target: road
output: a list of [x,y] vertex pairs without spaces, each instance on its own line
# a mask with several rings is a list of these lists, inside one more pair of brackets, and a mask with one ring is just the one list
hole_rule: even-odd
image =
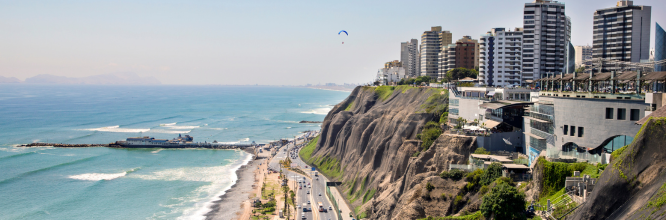
[[[326,194],[325,181],[321,178],[312,176],[308,176],[305,180],[304,187],[300,190],[296,189],[296,204],[301,205],[310,201],[311,212],[303,212],[301,208],[297,213],[297,219],[302,219],[303,214],[305,215],[305,219],[312,220],[312,219],[323,220],[335,220],[337,219],[333,210],[327,209],[333,205],[327,199]],[[295,157],[297,159],[292,159],[292,163],[296,162],[299,166],[303,167],[307,166],[297,156],[298,149],[295,147],[293,141],[287,145],[279,149],[277,154],[273,157],[269,163],[269,168],[278,171],[280,170],[280,166],[279,161],[287,158],[288,154]],[[293,187],[295,183],[293,181],[299,180],[303,181],[304,176],[298,173],[289,171],[284,168],[283,172],[290,179],[289,184]],[[319,212],[317,206],[318,202],[322,202],[323,206],[326,210],[326,212]],[[287,147],[287,151],[283,150]],[[306,193],[310,190],[310,194]]]

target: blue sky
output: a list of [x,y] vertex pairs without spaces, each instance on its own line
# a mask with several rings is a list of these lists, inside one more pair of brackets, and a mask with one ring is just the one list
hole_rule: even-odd
[[[25,78],[43,74],[78,77],[118,72],[134,72],[142,76],[153,76],[166,84],[239,84],[294,85],[310,83],[361,83],[371,81],[384,62],[399,59],[399,43],[413,38],[420,39],[421,33],[435,25],[452,32],[455,40],[469,34],[475,39],[494,27],[522,27],[522,12],[525,1],[512,0],[494,1],[471,0],[463,1],[440,0],[436,1],[116,1],[0,1],[0,76]],[[616,1],[600,0],[565,1],[567,13],[572,19],[572,44],[577,45],[592,44],[592,15],[595,9],[613,7]],[[655,22],[666,24],[666,15],[657,12],[666,9],[666,0],[636,0],[634,4],[652,6],[652,37]],[[351,35],[344,39],[336,34],[343,29]]]

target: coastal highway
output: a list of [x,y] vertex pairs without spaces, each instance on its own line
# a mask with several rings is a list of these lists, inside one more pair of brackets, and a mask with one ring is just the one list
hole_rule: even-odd
[[[306,219],[310,220],[314,219],[321,220],[335,220],[337,219],[333,210],[329,210],[327,209],[333,205],[327,200],[325,184],[324,178],[311,176],[306,178],[304,187],[300,190],[295,191],[297,196],[296,205],[301,205],[304,203],[311,202],[310,207],[312,208],[312,212],[302,212],[302,207],[297,213],[297,219],[302,219],[302,214],[305,214]],[[287,158],[289,154],[297,152],[293,143],[293,142],[279,149],[278,153],[272,158],[268,165],[270,169],[278,171],[280,170],[279,161]],[[298,179],[303,180],[303,176],[301,174],[289,171],[285,169],[284,172],[289,178],[289,182],[290,186],[294,186],[294,181]],[[326,212],[318,212],[317,202],[322,202],[323,206],[326,210]],[[299,166],[303,167],[306,165],[297,158]],[[311,188],[306,184],[310,183]],[[283,151],[286,146],[287,151]],[[306,194],[309,189],[310,194]],[[298,188],[297,183],[295,188]],[[295,159],[291,160],[295,162]]]

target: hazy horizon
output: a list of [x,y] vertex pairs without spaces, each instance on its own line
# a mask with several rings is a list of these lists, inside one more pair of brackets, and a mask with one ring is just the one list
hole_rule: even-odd
[[[0,76],[17,78],[21,80],[43,74],[77,78],[121,72],[131,72],[143,77],[154,77],[164,84],[207,85],[298,85],[323,83],[367,83],[373,79],[377,70],[384,62],[400,59],[400,43],[413,38],[420,40],[420,35],[432,26],[439,26],[453,33],[454,41],[467,34],[476,39],[494,27],[516,28],[522,27],[523,7],[527,1],[436,1],[311,2],[303,1],[281,2],[262,1],[254,2],[186,2],[164,1],[134,2],[130,1],[110,2],[69,1],[61,2],[22,2],[2,1],[0,9],[0,28],[5,31],[0,38]],[[589,45],[592,40],[592,13],[597,9],[613,7],[616,1],[595,0],[589,1],[566,2],[567,15],[572,19],[572,45]],[[657,12],[664,9],[665,2],[656,0],[636,0],[633,4],[652,6],[651,47],[654,47],[654,22],[666,23],[666,15]],[[343,38],[337,35],[339,30],[346,30],[350,36]]]

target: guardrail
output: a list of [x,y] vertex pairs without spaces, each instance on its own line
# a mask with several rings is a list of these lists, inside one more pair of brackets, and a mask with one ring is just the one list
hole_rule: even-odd
[[326,194],[329,199],[333,205],[333,207],[334,209],[338,220],[343,220],[340,211],[341,213],[341,211],[334,196],[333,195],[330,190],[330,187],[328,186],[326,186]]

